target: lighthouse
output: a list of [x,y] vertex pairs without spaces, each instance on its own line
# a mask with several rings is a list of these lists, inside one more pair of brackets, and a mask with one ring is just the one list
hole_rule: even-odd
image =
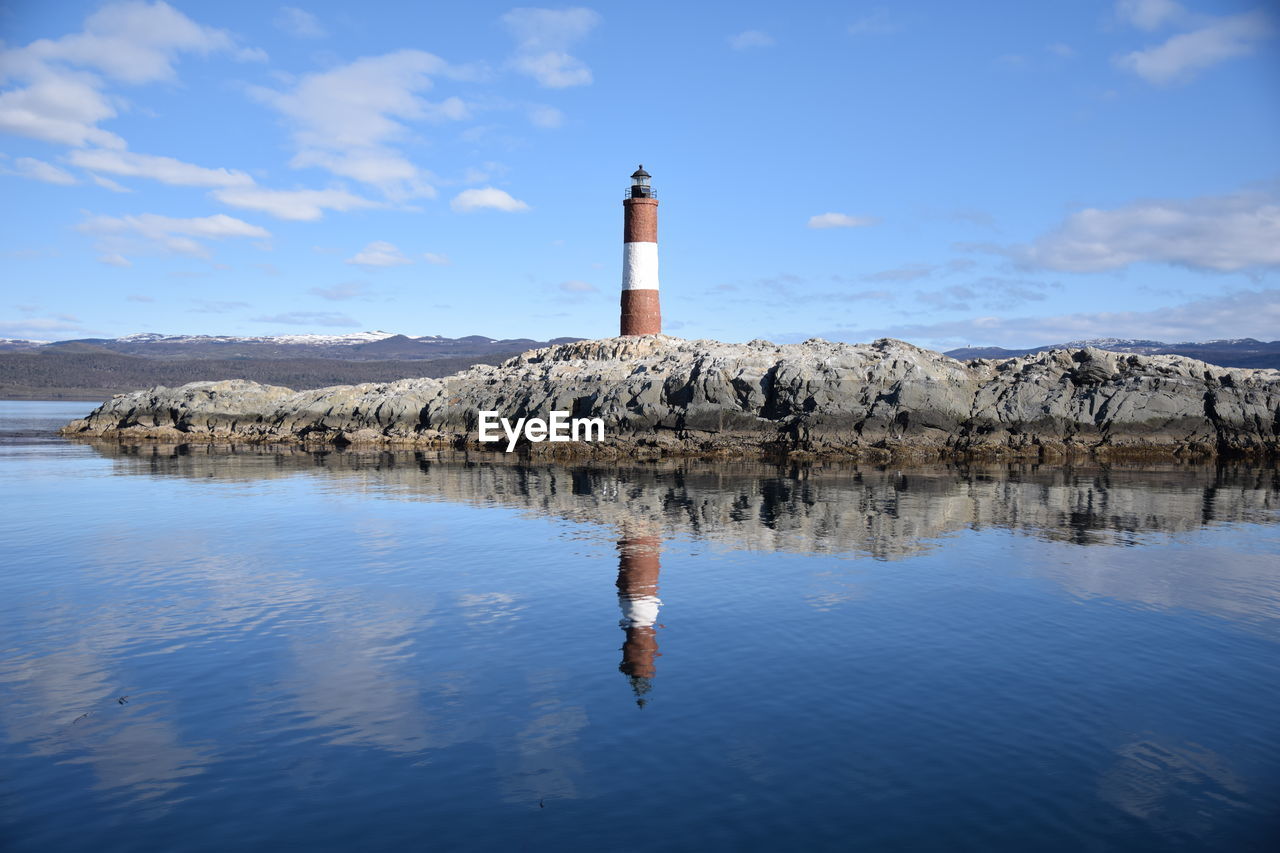
[[651,176],[641,165],[631,176],[631,185],[624,200],[624,243],[620,330],[622,336],[661,334],[661,315],[659,301],[658,251],[657,242],[657,213],[658,201],[650,185]]

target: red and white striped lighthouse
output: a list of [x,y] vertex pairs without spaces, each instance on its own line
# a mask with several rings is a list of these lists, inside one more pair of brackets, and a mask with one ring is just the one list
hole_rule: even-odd
[[628,196],[624,200],[624,243],[620,335],[627,336],[661,334],[661,316],[659,300],[658,251],[657,242],[657,213],[658,201],[650,185],[650,175],[641,166],[632,175]]

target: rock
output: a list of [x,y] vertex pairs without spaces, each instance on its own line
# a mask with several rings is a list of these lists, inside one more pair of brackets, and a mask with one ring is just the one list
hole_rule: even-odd
[[759,340],[738,344],[647,336],[574,342],[527,352],[498,366],[479,366],[443,379],[415,379],[295,392],[245,381],[205,382],[120,395],[64,429],[64,434],[128,439],[201,440],[506,448],[477,444],[478,411],[492,410],[507,418],[547,417],[552,410],[605,420],[606,440],[600,443],[535,443],[524,447],[536,455],[652,456],[660,453],[711,456],[783,453],[797,456],[920,459],[960,456],[1046,458],[1085,453],[1101,457],[1157,455],[1274,455],[1280,445],[1280,371],[1220,368],[1179,356],[1124,355],[1093,349],[1049,351],[1000,361],[963,362],[889,338],[855,346],[814,339],[792,346]]

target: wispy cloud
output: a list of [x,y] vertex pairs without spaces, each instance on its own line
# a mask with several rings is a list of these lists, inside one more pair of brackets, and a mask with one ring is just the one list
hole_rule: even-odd
[[346,260],[345,263],[369,267],[387,267],[412,264],[413,260],[407,257],[393,244],[383,241],[376,241],[370,243],[354,256]]
[[534,126],[546,129],[560,128],[564,121],[564,113],[556,108],[544,105],[531,105],[527,111],[528,119]]
[[738,51],[760,47],[768,47],[775,44],[774,38],[767,33],[759,30],[748,30],[729,36],[727,40],[731,48]]
[[1010,278],[987,276],[965,284],[952,285],[936,290],[916,293],[916,300],[937,310],[967,311],[976,306],[989,310],[1007,311],[1027,303],[1047,300],[1048,291],[1060,288],[1057,283],[1021,278]]
[[841,213],[830,212],[813,216],[808,220],[807,227],[814,229],[863,227],[877,224],[878,220],[873,217],[857,216]]
[[294,7],[282,7],[277,14],[273,23],[278,29],[287,34],[298,38],[315,39],[326,37],[328,34],[314,15],[302,9]]
[[503,15],[501,21],[517,41],[516,51],[509,64],[518,72],[531,77],[544,87],[561,88],[590,84],[593,80],[590,67],[566,51],[572,44],[586,37],[600,22],[601,16],[591,9],[576,7],[559,10],[540,8],[517,8]]
[[358,321],[344,314],[332,312],[303,312],[299,311],[253,317],[251,321],[261,323],[308,326],[313,327],[357,327],[361,325]]
[[1186,82],[1202,71],[1229,59],[1251,54],[1259,42],[1271,37],[1275,31],[1269,17],[1262,10],[1217,19],[1193,31],[1173,36],[1160,45],[1117,57],[1115,61],[1118,66],[1131,71],[1151,83],[1158,85]]
[[14,160],[12,168],[0,166],[0,173],[14,175],[58,185],[74,185],[79,183],[75,177],[65,170],[44,161],[28,157],[21,157]]
[[894,19],[890,15],[886,10],[881,8],[859,18],[848,25],[847,30],[851,35],[882,35],[896,32],[901,29],[901,25]]
[[557,287],[564,292],[574,294],[580,294],[598,292],[598,288],[594,285],[584,281],[576,280],[563,281]]
[[876,282],[907,282],[925,278],[933,274],[937,267],[931,264],[910,264],[863,275],[861,280]]
[[359,196],[342,189],[312,190],[308,189],[290,190],[280,190],[257,187],[237,188],[216,189],[212,194],[216,199],[230,206],[265,212],[280,219],[296,221],[313,221],[322,219],[326,210],[342,211],[386,207],[383,203]]
[[1029,245],[1006,247],[974,246],[1008,255],[1024,265],[1074,272],[1092,272],[1117,269],[1141,262],[1172,264],[1209,271],[1228,272],[1280,266],[1280,200],[1274,192],[1244,191],[1228,195],[1180,200],[1143,201],[1111,210],[1089,208],[1070,215],[1059,227]]
[[369,283],[360,281],[350,281],[333,285],[327,288],[315,287],[309,289],[308,293],[332,301],[345,301],[372,297],[373,290]]
[[142,177],[177,186],[214,187],[241,187],[254,185],[252,177],[240,171],[221,168],[208,168],[186,163],[170,157],[142,154],[119,150],[91,149],[71,151],[68,158],[71,164],[93,172],[102,172],[127,177]]
[[84,327],[78,317],[68,314],[54,314],[46,316],[34,316],[8,322],[0,321],[0,337],[33,340],[48,340],[55,332],[83,331]]
[[209,258],[210,252],[201,240],[235,238],[254,238],[265,239],[271,236],[266,229],[223,214],[197,218],[176,218],[153,214],[141,214],[118,217],[100,216],[92,217],[79,225],[78,230],[97,237],[96,246],[103,254],[100,260],[104,263],[121,266],[130,264],[125,255],[140,253],[170,253]]
[[116,193],[128,193],[133,191],[111,179],[98,175],[94,174],[89,176],[93,183],[98,186]]
[[250,307],[248,303],[240,301],[223,301],[199,299],[195,299],[196,307],[187,309],[189,313],[212,314],[224,314]]
[[[1144,311],[1081,312],[1048,316],[986,316],[932,323],[917,323],[846,329],[821,334],[826,337],[850,340],[868,340],[880,337],[893,337],[945,348],[964,345],[1032,346],[1108,337],[1151,339],[1169,342],[1201,341],[1226,338],[1250,337],[1271,340],[1280,326],[1280,289],[1256,289],[1197,299]],[[802,339],[810,334],[803,332],[779,337],[783,339]]]
[[424,252],[423,257],[426,262],[433,265],[446,266],[452,263],[451,259],[446,255],[438,253],[428,252]]
[[1118,0],[1116,7],[1116,15],[1123,21],[1143,30],[1154,30],[1185,16],[1185,9],[1178,3],[1173,0]]

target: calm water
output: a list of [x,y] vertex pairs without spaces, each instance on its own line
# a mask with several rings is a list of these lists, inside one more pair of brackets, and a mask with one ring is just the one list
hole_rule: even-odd
[[84,403],[0,403],[0,542],[0,846],[13,851],[442,850],[1274,850],[1280,832],[1280,476],[1273,469],[1180,467],[1140,470],[1036,468],[906,469],[675,464],[625,468],[524,466],[500,457],[113,448],[64,443],[46,430],[92,408]]

